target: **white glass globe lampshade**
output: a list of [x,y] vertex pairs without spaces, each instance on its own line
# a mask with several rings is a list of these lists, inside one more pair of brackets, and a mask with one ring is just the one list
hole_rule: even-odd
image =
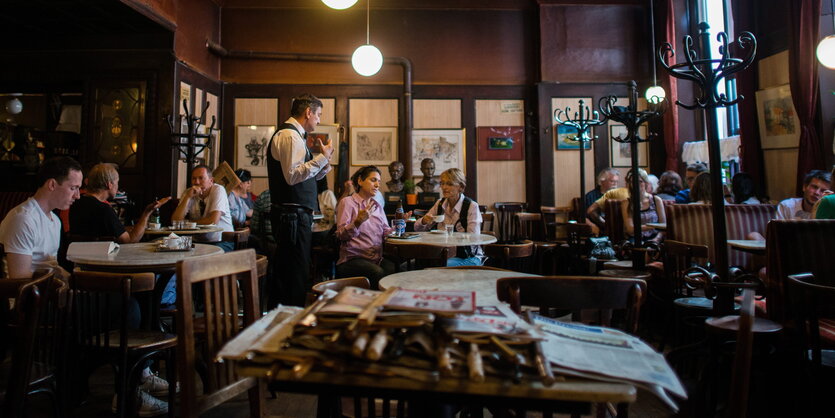
[[816,54],[818,59],[821,64],[827,68],[831,69],[835,69],[835,35],[830,35],[823,39],[819,44],[816,50]]
[[324,4],[331,8],[338,10],[341,10],[349,8],[355,4],[356,4],[358,0],[322,0]]
[[645,97],[648,102],[656,104],[662,102],[666,96],[665,91],[662,86],[655,85],[647,89],[645,93]]
[[383,62],[383,57],[379,49],[372,45],[367,44],[361,46],[355,50],[352,56],[352,65],[356,72],[364,76],[371,76],[377,73],[381,69]]
[[16,97],[14,97],[6,102],[5,107],[6,112],[10,114],[14,115],[18,114],[22,112],[23,105],[21,101]]

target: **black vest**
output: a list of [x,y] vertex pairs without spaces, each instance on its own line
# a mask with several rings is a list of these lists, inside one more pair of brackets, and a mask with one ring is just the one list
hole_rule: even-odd
[[[463,232],[467,232],[468,220],[468,213],[471,202],[472,204],[472,199],[462,195],[463,199],[462,206],[459,215],[459,219],[454,226],[457,231],[457,225],[459,225],[463,228]],[[460,246],[456,250],[456,257],[463,258],[469,258],[474,256],[474,253],[471,247],[467,246],[466,247]],[[442,198],[438,204],[438,215],[444,214],[443,204],[444,204],[447,198]]]
[[[294,185],[289,185],[285,179],[280,161],[276,159],[272,156],[272,143],[276,138],[279,132],[286,129],[291,129],[300,134],[297,128],[293,125],[288,123],[283,123],[273,135],[271,139],[266,153],[271,199],[272,204],[276,205],[287,204],[287,203],[300,205],[317,212],[318,208],[317,188],[315,176]],[[304,161],[306,162],[312,160],[312,154],[309,149],[305,146],[306,155]]]

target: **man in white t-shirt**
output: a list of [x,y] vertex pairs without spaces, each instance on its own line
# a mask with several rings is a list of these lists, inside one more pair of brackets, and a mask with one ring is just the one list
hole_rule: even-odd
[[804,177],[803,198],[791,198],[783,200],[777,207],[777,219],[810,219],[812,209],[817,201],[823,196],[824,192],[830,189],[831,181],[830,173],[822,170],[812,170]]
[[[185,191],[180,199],[179,203],[172,216],[172,220],[182,220],[187,217],[199,225],[216,225],[224,231],[234,231],[231,220],[230,209],[227,194],[223,186],[215,184],[209,168],[204,165],[198,165],[192,171],[191,177],[193,186]],[[215,244],[227,252],[234,249],[234,244],[230,242],[222,242],[222,232],[215,232],[206,234],[196,235],[194,240]]]
[[56,157],[45,161],[37,174],[37,180],[39,187],[33,196],[10,211],[0,224],[0,241],[4,246],[7,258],[8,278],[31,278],[35,269],[47,267],[55,268],[58,276],[66,279],[70,275],[58,265],[57,255],[60,244],[61,220],[52,210],[67,210],[80,196],[79,191],[83,178],[80,164],[70,157]]

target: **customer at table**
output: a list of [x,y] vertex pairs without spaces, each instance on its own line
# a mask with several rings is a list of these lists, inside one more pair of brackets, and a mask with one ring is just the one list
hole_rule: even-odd
[[[605,216],[603,209],[607,200],[624,200],[629,198],[629,189],[632,183],[632,170],[628,170],[626,177],[626,186],[612,189],[607,192],[590,206],[586,210],[586,222],[591,228],[593,234],[597,235],[605,226]],[[645,176],[646,172],[642,169],[639,169]]]
[[[646,172],[640,169],[639,174],[639,179],[641,194],[640,211],[642,238],[645,242],[649,240],[660,242],[663,238],[663,234],[659,232],[656,228],[650,227],[646,223],[666,223],[664,207],[662,199],[649,193],[646,186],[649,182]],[[634,226],[632,216],[632,198],[631,193],[626,205],[621,205],[621,214],[623,219],[627,237],[631,239],[635,234]]]
[[682,180],[679,174],[671,170],[669,170],[662,173],[657,190],[656,191],[658,197],[665,201],[674,201],[676,194],[682,190]]
[[725,196],[732,198],[731,203],[738,204],[758,204],[762,203],[760,198],[757,195],[755,182],[749,173],[739,172],[733,176],[731,184],[732,196]]
[[679,204],[684,204],[692,202],[690,195],[690,191],[697,176],[702,173],[707,171],[708,169],[706,165],[702,163],[695,163],[687,166],[685,173],[685,182],[688,188],[678,192],[675,197],[675,202]]
[[[824,192],[824,196],[818,201],[814,207],[813,214],[813,219],[835,219],[835,194],[831,189]],[[830,174],[830,179],[835,173],[835,166]]]
[[377,288],[380,279],[394,272],[396,266],[394,262],[382,256],[385,237],[392,231],[381,205],[374,199],[374,195],[380,193],[381,171],[375,166],[364,166],[351,177],[356,193],[339,201],[336,212],[336,235],[340,242],[339,258],[336,265],[337,277],[346,277],[363,276],[368,278],[373,288]]
[[275,239],[273,235],[271,221],[271,197],[270,190],[266,188],[256,199],[253,209],[253,213],[250,224],[251,233],[250,240],[253,241],[256,252],[269,256],[273,254],[275,249]]
[[830,190],[831,181],[831,177],[830,173],[822,170],[811,170],[804,178],[804,184],[802,189],[803,197],[786,199],[779,203],[777,210],[777,219],[810,219],[812,210],[814,206],[823,195],[825,191]]
[[233,251],[234,243],[227,241],[221,241],[223,232],[234,231],[227,194],[224,187],[215,183],[209,168],[204,165],[198,165],[191,171],[192,187],[186,189],[180,199],[179,203],[172,216],[173,221],[188,219],[200,225],[215,225],[223,230],[219,232],[195,235],[193,241],[211,243],[221,248],[226,252]]
[[94,239],[98,237],[112,237],[119,243],[132,243],[139,242],[144,235],[148,220],[152,212],[170,200],[170,196],[150,203],[145,207],[133,227],[125,227],[119,219],[112,207],[107,201],[114,199],[119,187],[119,174],[114,164],[106,163],[101,163],[92,167],[87,175],[86,181],[87,185],[85,193],[70,207],[69,215],[70,233],[74,235]]
[[[419,231],[431,230],[434,226],[442,230],[447,225],[453,225],[455,232],[481,233],[482,217],[478,207],[478,203],[463,194],[466,184],[466,178],[463,172],[457,168],[452,168],[440,173],[440,185],[442,196],[420,220],[415,222],[414,230]],[[457,247],[456,256],[448,259],[447,266],[482,265],[484,258],[481,246],[470,246],[468,247]],[[444,215],[443,222],[436,222],[436,217]]]
[[596,201],[602,197],[604,193],[618,187],[620,178],[620,174],[618,170],[612,167],[603,169],[599,172],[596,178],[596,187],[584,195],[584,208],[588,208]]
[[712,190],[710,172],[702,172],[693,180],[689,195],[690,204],[710,204],[712,197]]
[[319,209],[322,217],[314,222],[312,229],[313,236],[312,241],[313,245],[320,245],[324,243],[328,234],[335,224],[335,215],[337,203],[337,199],[333,192],[329,188],[327,178],[323,178],[317,181],[317,185]]
[[247,204],[246,199],[249,195],[247,183],[251,184],[251,174],[249,170],[239,169],[234,171],[240,182],[228,195],[230,211],[230,216],[232,223],[235,228],[245,228],[248,224],[248,219],[252,217],[253,209]]
[[295,97],[291,105],[291,117],[284,122],[274,134],[268,146],[267,163],[272,204],[271,213],[273,231],[277,245],[273,262],[283,271],[277,281],[269,282],[268,305],[272,308],[280,303],[298,306],[304,306],[307,292],[313,284],[310,277],[312,226],[312,213],[318,209],[316,180],[323,178],[332,169],[329,160],[334,151],[332,140],[325,144],[318,139],[315,145],[319,152],[314,153],[307,148],[304,136],[316,128],[322,115],[322,101],[312,95],[305,94]]
[[6,253],[8,277],[15,278],[31,278],[35,269],[42,268],[54,268],[57,276],[67,280],[70,274],[58,265],[57,255],[60,244],[61,220],[53,210],[66,210],[80,197],[79,192],[82,182],[82,169],[78,162],[69,157],[55,157],[44,161],[35,178],[38,188],[33,196],[11,210],[0,224],[0,240]]

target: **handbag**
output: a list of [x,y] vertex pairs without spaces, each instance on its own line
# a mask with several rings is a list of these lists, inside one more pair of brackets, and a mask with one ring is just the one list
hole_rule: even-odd
[[616,254],[608,237],[606,236],[602,236],[600,237],[587,237],[588,255],[590,258],[605,259],[616,259]]

